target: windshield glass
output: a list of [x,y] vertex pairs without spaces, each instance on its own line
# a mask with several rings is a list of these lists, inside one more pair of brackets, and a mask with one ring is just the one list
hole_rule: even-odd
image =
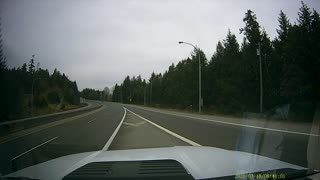
[[[95,0],[67,1],[31,0],[27,1],[1,0],[0,6],[0,173],[4,175],[61,157],[74,154],[94,151],[111,152],[114,161],[136,159],[174,159],[181,162],[194,178],[227,176],[286,168],[320,170],[320,16],[320,2],[311,0],[270,1],[264,0],[256,2],[250,1],[146,1],[101,1]],[[162,147],[163,151],[144,151],[145,157],[140,156],[138,151],[131,156],[124,153],[117,157],[117,150],[145,150]],[[59,165],[63,173],[79,160],[74,159]],[[189,149],[177,148],[170,150],[165,148],[178,146],[187,147],[199,147]],[[203,162],[208,166],[207,175],[201,166]]]

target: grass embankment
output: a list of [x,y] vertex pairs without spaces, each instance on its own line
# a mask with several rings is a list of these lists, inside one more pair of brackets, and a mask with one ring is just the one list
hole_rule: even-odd
[[[270,110],[266,110],[261,114],[257,112],[243,111],[244,112],[236,111],[224,111],[218,110],[211,108],[203,107],[201,114],[206,115],[222,116],[226,117],[237,118],[248,118],[247,115],[258,118],[281,121],[304,122],[313,122],[320,113],[320,101],[314,106],[306,105],[301,103],[292,105],[290,107],[286,112],[284,106],[277,106]],[[199,114],[198,110],[198,106],[196,107],[188,106],[190,107],[184,107],[165,105],[156,104],[154,105],[147,105],[144,107],[157,108],[172,111],[183,112],[190,113]]]
[[48,107],[39,109],[34,109],[34,111],[33,116],[37,116],[49,114],[53,113],[66,111],[83,107],[87,105],[88,104],[82,103],[81,103],[77,105],[71,104],[63,104],[65,105],[59,104],[49,104]]
[[[181,112],[190,113],[199,114],[198,110],[198,106],[194,107],[190,106],[188,107],[184,107],[165,105],[156,104],[154,105],[145,105],[137,104],[135,105],[147,107],[153,108],[157,108],[165,110]],[[212,109],[206,108],[202,108],[201,110],[201,114],[208,115],[213,115],[220,116],[231,117],[242,118],[243,116],[243,112],[225,112]]]

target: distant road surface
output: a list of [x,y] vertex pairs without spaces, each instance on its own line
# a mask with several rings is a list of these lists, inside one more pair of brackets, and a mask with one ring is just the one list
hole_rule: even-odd
[[[144,148],[179,146],[211,146],[231,150],[245,151],[277,159],[294,164],[307,167],[311,164],[316,168],[320,169],[317,163],[319,156],[312,157],[314,150],[319,151],[319,132],[310,132],[311,125],[304,125],[299,129],[300,126],[292,125],[289,129],[285,127],[281,127],[268,122],[263,122],[247,120],[240,120],[221,117],[176,112],[138,106],[125,105],[117,103],[103,102],[96,102],[104,105],[96,110],[62,120],[58,123],[38,128],[26,135],[0,144],[0,172],[4,174],[52,159],[66,155],[83,152],[101,150],[114,150]],[[309,151],[309,157],[306,155]]]

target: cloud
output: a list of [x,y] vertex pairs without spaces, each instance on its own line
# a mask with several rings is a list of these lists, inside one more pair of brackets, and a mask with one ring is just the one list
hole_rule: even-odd
[[[175,63],[189,56],[193,48],[181,45],[176,42],[183,40],[195,44],[206,52],[207,59],[213,55],[217,41],[225,38],[228,29],[235,33],[240,43],[243,36],[239,34],[239,30],[243,25],[242,19],[247,9],[252,9],[257,15],[260,25],[264,27],[271,38],[276,37],[277,19],[278,14],[281,9],[288,15],[291,21],[295,21],[301,1],[285,1],[267,0],[255,2],[249,1],[187,1],[183,0],[165,1],[161,0],[151,1],[147,0],[137,1],[111,1],[89,0],[76,1],[70,0],[63,1],[35,0],[28,1],[4,0],[0,2],[5,52],[10,67],[19,66],[28,61],[32,54],[36,54],[36,60],[40,62],[42,67],[52,70],[56,68],[68,75],[72,80],[76,80],[80,89],[87,87],[103,89],[104,86],[112,86],[116,83],[120,83],[126,75],[142,75],[142,78],[148,79],[151,72],[164,72],[171,63]],[[319,1],[305,1],[310,7],[319,10]]]

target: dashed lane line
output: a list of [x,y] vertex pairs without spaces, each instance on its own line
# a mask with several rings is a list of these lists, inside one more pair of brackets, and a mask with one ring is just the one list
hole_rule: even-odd
[[32,148],[26,151],[11,159],[11,161],[12,161],[30,152],[37,148],[38,148],[54,140],[58,138],[58,136],[55,137],[50,139]]

